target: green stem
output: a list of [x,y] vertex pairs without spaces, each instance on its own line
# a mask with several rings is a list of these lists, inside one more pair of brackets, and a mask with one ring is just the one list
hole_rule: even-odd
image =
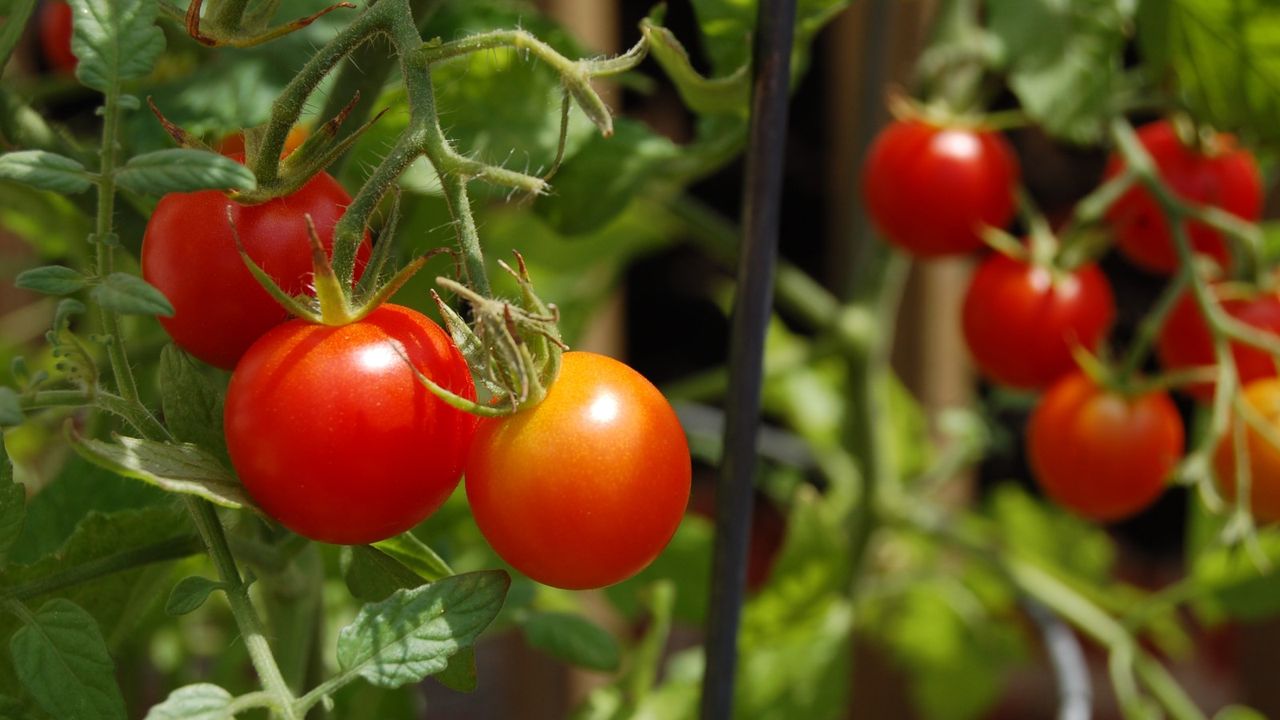
[[0,30],[0,72],[5,68],[27,25],[30,17],[35,7],[35,0],[12,0],[4,25]]
[[3,594],[18,600],[26,600],[97,579],[101,577],[151,564],[184,558],[199,552],[201,548],[200,540],[194,536],[180,536],[103,557],[9,588]]
[[464,259],[464,266],[467,276],[467,284],[478,293],[487,297],[491,292],[483,257],[483,253],[473,215],[470,209],[470,204],[466,186],[466,179],[455,175],[443,174],[440,178],[446,200],[451,214],[454,218],[458,244]]

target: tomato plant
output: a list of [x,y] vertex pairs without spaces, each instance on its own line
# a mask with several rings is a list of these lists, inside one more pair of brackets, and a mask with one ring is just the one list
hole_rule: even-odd
[[[1219,208],[1247,221],[1257,221],[1262,211],[1262,187],[1260,174],[1253,156],[1239,147],[1232,135],[1218,134],[1206,141],[1203,147],[1187,146],[1179,136],[1176,127],[1170,121],[1157,121],[1138,128],[1138,138],[1155,163],[1159,174],[1173,192],[1187,201]],[[1111,207],[1108,217],[1116,235],[1118,249],[1132,262],[1149,271],[1169,274],[1179,265],[1168,222],[1156,201],[1145,188],[1135,186]],[[1229,249],[1220,231],[1193,220],[1187,230],[1193,250],[1211,257],[1225,267],[1229,259]],[[1123,159],[1114,154],[1108,161],[1106,177],[1114,177],[1124,169]]]
[[[292,194],[256,205],[240,205],[217,191],[169,194],[162,198],[148,223],[141,251],[142,276],[164,294],[174,306],[174,315],[160,321],[175,343],[195,356],[215,366],[230,369],[257,338],[290,316],[259,284],[247,268],[236,246],[237,233],[246,253],[292,296],[305,292],[311,282],[312,262],[306,219],[309,215],[323,244],[331,253],[334,225],[352,199],[332,177],[321,172]],[[366,238],[358,250],[356,270],[358,277],[371,250]]]
[[[1200,367],[1208,368],[1216,365],[1212,337],[1194,297],[1188,293],[1181,297],[1170,313],[1159,336],[1156,348],[1162,366],[1170,371]],[[1251,291],[1215,286],[1215,292],[1223,310],[1229,315],[1248,325],[1275,336],[1280,336],[1280,297],[1272,292]],[[1230,349],[1240,382],[1246,384],[1259,379],[1277,376],[1276,361],[1267,351],[1238,342],[1230,342]],[[1212,399],[1214,385],[1211,381],[1189,384],[1183,389],[1203,403]]]
[[66,74],[74,73],[78,61],[72,50],[72,10],[69,4],[61,0],[53,0],[42,3],[39,13],[39,36],[42,53],[45,60],[54,71]]
[[[1266,434],[1275,435],[1280,432],[1280,381],[1272,376],[1251,382],[1244,388],[1243,397],[1245,403],[1255,415],[1255,420],[1262,425],[1262,430],[1246,419],[1237,418],[1236,423],[1244,422],[1244,455],[1248,463],[1250,490],[1249,508],[1256,518],[1267,523],[1280,522],[1280,449],[1273,440],[1267,439]],[[1214,464],[1219,484],[1228,499],[1234,500],[1237,494],[1238,478],[1234,431],[1224,435],[1215,451]]]
[[1075,368],[1071,347],[1077,345],[1091,352],[1097,350],[1115,318],[1115,304],[1109,282],[1096,265],[1090,264],[1068,272],[995,253],[983,261],[975,273],[965,296],[962,313],[962,326],[966,342],[979,368],[992,380],[1013,387],[1031,389],[1044,387]]
[[1082,517],[1109,522],[1131,516],[1154,502],[1163,491],[1170,474],[1183,452],[1184,441],[1182,423],[1172,402],[1164,391],[1153,391],[1131,397],[1103,388],[1083,372],[1074,372],[1055,383],[1041,399],[1030,420],[1027,431],[1027,448],[1035,479],[1049,497]]
[[1003,227],[1011,221],[1015,207],[1015,189],[1020,173],[1014,151],[998,133],[978,128],[935,125],[922,120],[909,119],[892,122],[872,143],[862,173],[862,195],[868,213],[889,242],[923,258],[972,252],[982,246],[981,230],[984,226]]
[[441,505],[457,485],[475,426],[474,417],[446,405],[421,386],[400,353],[420,372],[456,394],[476,397],[467,365],[447,334],[428,318],[408,308],[386,304],[358,322],[332,328],[295,319],[271,330],[250,347],[235,370],[226,394],[225,425],[229,454],[246,490],[267,513],[293,531],[319,541],[340,544],[368,544],[408,530]]
[[544,584],[573,589],[604,587],[624,580],[647,566],[667,544],[683,516],[690,493],[691,467],[687,442],[677,416],[659,391],[639,374],[616,360],[590,352],[566,352],[559,376],[540,404],[504,419],[485,421],[478,429],[466,465],[466,493],[477,523],[492,547],[513,567]]
[[[223,137],[219,142],[216,149],[221,154],[235,158],[242,158],[245,153],[245,140],[242,132],[236,132]],[[286,156],[298,148],[311,134],[305,126],[299,125],[290,129],[285,141],[282,157]]]

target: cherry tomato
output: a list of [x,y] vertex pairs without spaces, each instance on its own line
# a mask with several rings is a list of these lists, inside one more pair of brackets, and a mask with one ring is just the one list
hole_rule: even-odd
[[[169,194],[161,199],[146,228],[141,253],[143,277],[167,296],[176,311],[172,317],[159,319],[176,344],[207,363],[230,370],[247,348],[270,328],[290,318],[287,312],[263,289],[242,262],[225,210],[230,207],[239,236],[248,254],[289,294],[301,294],[309,289],[313,266],[304,215],[310,214],[323,245],[331,252],[333,228],[352,198],[329,174],[319,173],[295,193],[257,205],[239,205],[217,191]],[[358,278],[371,251],[367,236],[358,250],[356,272]]]
[[67,2],[53,1],[43,3],[39,11],[38,25],[40,44],[43,56],[50,67],[58,73],[73,74],[79,61],[72,52],[73,10]]
[[439,507],[456,488],[476,424],[474,416],[450,407],[425,389],[403,359],[407,357],[418,371],[454,393],[474,400],[475,392],[468,366],[446,332],[428,318],[409,308],[385,304],[359,322],[336,327],[294,320],[273,328],[248,349],[233,373],[225,401],[225,431],[230,458],[246,490],[265,512],[296,533],[319,541],[338,544],[367,544],[407,531]]
[[983,246],[980,232],[983,226],[1004,227],[1012,219],[1015,208],[1015,191],[1020,174],[1016,156],[1004,138],[996,132],[956,127],[941,127],[917,120],[894,121],[880,133],[870,148],[862,176],[862,192],[867,211],[886,239],[918,257],[930,257],[971,252]]
[[[1262,185],[1259,171],[1252,154],[1239,148],[1232,136],[1219,133],[1211,143],[1215,148],[1211,155],[1184,145],[1170,122],[1161,120],[1142,126],[1137,132],[1140,141],[1154,161],[1161,177],[1179,197],[1192,202],[1218,207],[1248,221],[1258,221],[1262,208]],[[1107,217],[1114,231],[1119,249],[1133,263],[1149,271],[1168,274],[1173,272],[1179,264],[1170,229],[1158,204],[1144,187],[1134,186],[1108,210]],[[1187,225],[1193,250],[1212,257],[1225,267],[1229,264],[1229,251],[1225,239],[1215,230],[1195,221]],[[1107,178],[1115,177],[1125,167],[1122,158],[1113,154],[1104,173]]]
[[641,571],[663,550],[678,526],[690,495],[691,463],[687,441],[676,415],[661,393],[642,376],[621,362],[593,353],[566,352],[559,375],[542,402],[508,417],[481,421],[467,461],[465,487],[476,523],[495,551],[512,566],[537,582],[569,589],[597,588],[619,582]]
[[[1162,366],[1168,370],[1174,370],[1215,365],[1216,361],[1210,332],[1193,297],[1188,293],[1181,298],[1171,311],[1157,340],[1156,351]],[[1224,296],[1219,292],[1219,300],[1224,310],[1244,323],[1272,334],[1280,335],[1280,296],[1274,293],[1262,293],[1241,297]],[[1277,375],[1276,362],[1268,352],[1241,343],[1231,342],[1230,347],[1242,384]],[[1211,401],[1214,391],[1214,383],[1206,382],[1189,385],[1183,388],[1188,394],[1203,402]]]
[[[1267,523],[1280,521],[1280,450],[1253,426],[1246,423],[1246,451],[1249,465],[1250,499],[1250,511],[1259,520]],[[1266,378],[1247,384],[1243,394],[1244,402],[1260,415],[1273,432],[1280,433],[1280,379]],[[1225,435],[1217,447],[1214,462],[1219,483],[1228,499],[1235,500],[1237,482],[1233,430]]]
[[1175,407],[1166,392],[1156,391],[1130,397],[1102,388],[1079,370],[1060,379],[1044,395],[1028,423],[1027,447],[1033,474],[1042,490],[1058,504],[1085,518],[1101,521],[1115,521],[1135,514],[1153,503],[1164,490],[1166,480],[1184,451],[1184,431]]
[[[237,132],[225,136],[219,143],[216,149],[218,153],[234,158],[239,159],[245,154],[245,144],[243,132]],[[289,155],[308,139],[310,133],[304,125],[297,125],[292,127],[287,135],[281,156],[282,158]]]
[[1096,265],[1086,265],[1068,274],[993,252],[979,267],[973,277],[965,298],[962,312],[964,336],[971,353],[982,372],[994,381],[1017,388],[1033,389],[1044,387],[1075,368],[1071,347],[1077,344],[1091,351],[1097,349],[1115,317],[1115,304],[1109,282]]

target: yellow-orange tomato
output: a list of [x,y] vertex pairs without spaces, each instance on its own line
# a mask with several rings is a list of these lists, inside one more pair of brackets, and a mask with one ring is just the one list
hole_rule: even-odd
[[[1246,423],[1246,446],[1249,463],[1250,505],[1253,515],[1262,522],[1280,522],[1280,449],[1268,441],[1256,428]],[[1280,379],[1268,378],[1255,381],[1246,386],[1243,395],[1244,401],[1265,420],[1266,424],[1280,434]],[[1236,471],[1233,430],[1224,436],[1215,453],[1215,469],[1224,494],[1234,500],[1236,493]]]
[[[216,148],[219,153],[228,156],[243,156],[245,152],[244,134],[237,132],[224,137]],[[309,135],[307,128],[301,125],[293,127],[287,135],[281,157],[285,157],[289,155],[308,139]]]

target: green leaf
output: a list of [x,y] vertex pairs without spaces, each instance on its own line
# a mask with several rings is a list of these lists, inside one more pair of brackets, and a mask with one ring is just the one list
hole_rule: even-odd
[[478,685],[475,651],[473,647],[466,647],[448,659],[448,664],[445,669],[434,676],[437,681],[442,685],[457,692],[469,693],[474,691]]
[[66,194],[79,193],[89,189],[93,185],[83,165],[75,160],[52,152],[37,150],[25,150],[0,154],[0,180],[9,180],[19,182],[35,188]]
[[164,33],[155,25],[156,3],[151,0],[69,0],[73,11],[72,49],[78,60],[75,76],[85,85],[103,92],[116,92],[121,81],[141,78],[149,73],[156,59],[165,47]]
[[747,64],[738,65],[732,72],[721,77],[707,78],[695,69],[685,48],[671,31],[648,20],[641,23],[641,29],[650,44],[650,52],[672,81],[686,106],[700,115],[746,114],[750,93],[750,80]]
[[[1276,572],[1274,563],[1280,559],[1280,531],[1273,529],[1260,530],[1257,538],[1258,548],[1273,563],[1269,569],[1260,569],[1257,561],[1247,548],[1239,546],[1226,547],[1219,544],[1208,545],[1191,556],[1192,575],[1218,609],[1241,620],[1261,620],[1280,612],[1280,572]],[[1221,520],[1214,518],[1198,521],[1219,524]]]
[[30,717],[26,709],[23,704],[14,698],[3,695],[0,695],[0,720],[26,720]]
[[411,533],[403,533],[399,535],[372,544],[379,550],[397,560],[424,580],[433,581],[452,575],[453,571],[443,559],[425,543]]
[[373,602],[384,600],[397,590],[419,587],[429,582],[419,576],[399,561],[373,546],[350,546],[348,559],[344,568],[344,581],[352,596],[362,601]]
[[92,616],[75,604],[65,599],[55,599],[48,602],[15,633],[9,645],[18,677],[44,711],[58,718],[68,720],[122,720],[126,717],[123,699],[114,676],[114,666],[100,631]]
[[535,208],[557,231],[570,235],[591,232],[607,224],[625,210],[645,182],[664,164],[680,154],[679,148],[669,140],[654,133],[641,123],[620,118],[615,121],[615,134],[611,137],[593,136],[582,150],[562,166],[554,180],[555,192],[538,199]]
[[1121,88],[1125,28],[1131,21],[1129,3],[1116,0],[993,0],[988,4],[991,31],[999,46],[999,54],[1009,75],[1009,83],[1025,111],[1052,135],[1078,143],[1095,142],[1101,138],[1107,120],[1115,106],[1115,96]]
[[13,389],[8,387],[0,387],[0,426],[15,426],[20,424],[25,420],[19,397]]
[[384,601],[364,606],[351,624],[340,630],[337,651],[338,664],[344,672],[356,674],[378,687],[392,688],[420,680],[445,669],[449,657],[473,643],[480,632],[489,625],[501,608],[511,578],[503,571],[484,571],[452,576],[415,590],[399,590]]
[[52,295],[66,295],[79,291],[88,285],[89,278],[77,270],[63,266],[52,265],[30,269],[19,274],[15,279],[15,287]]
[[199,683],[182,687],[172,692],[165,701],[151,708],[143,720],[230,720],[233,716],[231,709],[234,698],[228,691],[216,685],[205,683]]
[[154,151],[131,158],[116,174],[117,183],[122,187],[139,193],[158,195],[173,192],[191,192],[201,190],[250,190],[256,188],[256,179],[250,170],[242,164],[219,154],[202,150],[179,148]]
[[620,663],[620,649],[616,640],[610,633],[580,616],[568,613],[533,613],[520,622],[527,641],[531,646],[569,663],[594,670],[609,672],[617,670]]
[[224,460],[228,460],[223,429],[223,411],[224,395],[223,388],[213,382],[206,370],[199,365],[185,352],[173,345],[167,345],[160,353],[160,381],[161,403],[166,425],[176,440],[189,442],[214,451]]
[[1213,720],[1266,720],[1266,716],[1262,713],[1254,709],[1238,705],[1233,705],[1221,709],[1213,716]]
[[1239,132],[1254,138],[1274,142],[1280,140],[1280,55],[1275,50],[1280,33],[1280,5],[1262,0],[1142,0],[1136,24],[1139,44],[1148,62],[1175,85],[1187,107],[1196,118],[1225,130]]
[[173,493],[194,495],[224,507],[256,509],[240,482],[216,458],[197,446],[186,443],[179,444],[116,436],[114,443],[80,436],[68,431],[73,448],[85,459],[125,477],[137,479]]
[[129,273],[116,272],[109,275],[91,289],[92,299],[106,309],[125,314],[173,316],[174,312],[172,305],[163,294],[140,277]]
[[[23,484],[7,480],[0,487],[0,569],[4,568],[8,563],[10,552],[21,534],[25,517],[25,488]],[[0,462],[9,463],[7,457],[0,458]]]
[[166,602],[165,613],[172,616],[179,616],[192,612],[202,606],[212,592],[225,587],[223,583],[200,576],[190,576],[184,578],[174,586]]

